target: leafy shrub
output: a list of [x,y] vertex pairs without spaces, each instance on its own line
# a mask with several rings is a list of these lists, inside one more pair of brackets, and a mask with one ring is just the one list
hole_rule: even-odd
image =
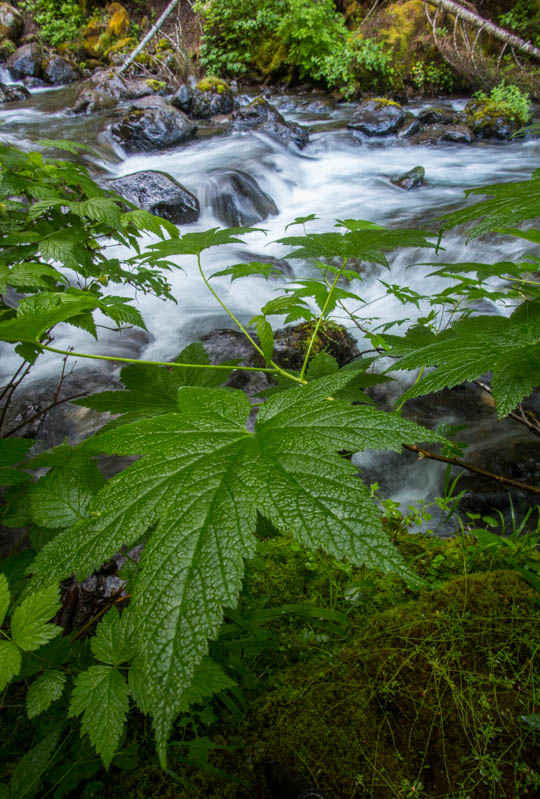
[[378,68],[384,56],[372,45],[355,47],[351,34],[347,31],[343,16],[335,12],[333,0],[249,0],[215,0],[205,4],[199,3],[196,7],[203,15],[205,20],[203,44],[201,50],[201,61],[209,72],[217,74],[247,74],[249,67],[255,67],[264,73],[293,71],[297,76],[325,82],[329,86],[344,86],[349,92],[354,84],[353,65],[356,52],[369,70]]
[[414,63],[411,70],[412,81],[414,86],[421,91],[433,94],[451,91],[454,85],[454,78],[450,70],[445,64],[437,65],[420,60]]
[[78,37],[84,18],[80,3],[73,2],[73,0],[25,0],[18,5],[31,13],[35,21],[40,27],[40,34],[43,40],[52,46],[56,46],[64,42],[71,42]]
[[497,114],[502,114],[519,123],[526,124],[530,117],[531,111],[531,107],[528,93],[523,92],[516,86],[511,84],[507,86],[504,81],[492,89],[489,95],[484,92],[477,92],[474,96],[477,100],[481,101],[483,110],[490,113]]

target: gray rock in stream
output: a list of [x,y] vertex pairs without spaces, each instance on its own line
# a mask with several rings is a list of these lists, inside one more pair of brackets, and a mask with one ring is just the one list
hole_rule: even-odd
[[376,98],[359,104],[348,124],[348,128],[363,133],[368,136],[382,137],[396,133],[401,127],[405,120],[405,112],[399,104],[382,98]]
[[206,194],[207,200],[217,218],[227,226],[250,226],[278,213],[278,209],[273,199],[263,191],[252,177],[240,170],[229,170],[220,173],[211,178],[206,188]]
[[421,110],[418,114],[418,118],[424,125],[439,124],[450,125],[456,122],[456,115],[451,109],[441,108],[435,106],[431,106]]
[[25,87],[18,85],[7,85],[0,82],[0,103],[14,102],[28,99],[30,95],[29,91]]
[[44,80],[53,85],[63,85],[75,82],[80,79],[81,73],[76,65],[58,55],[52,55],[45,63],[43,69],[43,76]]
[[233,130],[240,131],[258,129],[268,133],[287,143],[292,142],[300,149],[306,146],[309,138],[309,129],[294,122],[287,122],[274,106],[262,97],[258,97],[246,106],[237,109],[232,115]]
[[153,90],[144,79],[135,79],[122,77],[110,70],[96,72],[88,80],[81,84],[76,96],[72,111],[76,113],[89,113],[114,107],[118,102],[134,100],[154,94]]
[[421,166],[417,166],[410,170],[390,180],[392,184],[402,189],[407,190],[415,189],[423,185],[425,176],[425,169]]
[[200,208],[197,197],[170,176],[163,172],[148,170],[127,175],[119,178],[106,181],[105,187],[114,191],[141,208],[177,224],[194,222],[199,218]]
[[17,78],[32,77],[39,77],[41,74],[42,52],[41,48],[37,43],[32,42],[17,49],[8,59],[7,65],[10,70]]
[[442,141],[447,141],[457,143],[468,144],[474,141],[475,137],[470,128],[465,125],[459,124],[448,126],[442,136]]
[[111,132],[113,137],[128,153],[159,150],[168,148],[187,141],[195,135],[197,127],[186,115],[167,104],[158,104],[145,108],[132,108],[117,122],[112,125]]
[[228,114],[232,112],[234,107],[234,101],[232,92],[228,86],[223,81],[215,81],[213,85],[217,87],[214,91],[212,88],[202,88],[208,81],[202,80],[196,87],[193,92],[191,103],[191,113],[194,118],[201,119],[205,119],[219,115]]
[[422,124],[419,119],[410,112],[406,112],[403,123],[398,133],[399,138],[409,138],[420,133],[422,130]]

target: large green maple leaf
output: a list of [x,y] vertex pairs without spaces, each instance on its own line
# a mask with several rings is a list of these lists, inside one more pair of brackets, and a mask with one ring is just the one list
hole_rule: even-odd
[[321,547],[340,558],[397,573],[412,581],[414,577],[383,531],[380,516],[354,466],[338,452],[388,448],[399,450],[402,443],[436,438],[432,433],[398,416],[333,398],[355,376],[344,370],[272,397],[262,406],[254,434],[245,429],[251,406],[243,392],[203,387],[180,387],[177,411],[112,429],[81,445],[90,451],[120,454],[139,454],[143,456],[100,490],[88,508],[90,519],[60,533],[40,551],[33,566],[35,587],[69,576],[74,570],[81,579],[120,549],[147,536],[130,610],[137,629],[139,655],[136,666],[143,671],[146,704],[153,715],[159,752],[163,762],[167,738],[197,665],[208,652],[208,638],[217,635],[224,606],[235,606],[241,587],[245,560],[255,555],[257,511],[269,517],[279,531],[293,534],[310,548]]

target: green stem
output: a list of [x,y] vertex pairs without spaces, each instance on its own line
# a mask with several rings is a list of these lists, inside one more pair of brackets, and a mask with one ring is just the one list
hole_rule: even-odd
[[234,322],[256,350],[263,358],[265,357],[263,351],[230,309],[224,303],[216,292],[211,286],[202,268],[200,257],[200,253],[197,256],[197,261],[199,272],[207,288],[212,295],[223,309]]
[[308,346],[300,374],[300,379],[304,380],[310,354],[318,333],[334,290],[347,264],[348,258],[344,258],[341,268],[337,273],[333,282],[331,285],[320,315],[316,322],[315,327],[310,340]]
[[[199,272],[208,290],[227,314],[234,322],[259,354],[266,360],[263,350],[261,348],[234,314],[226,305],[212,287],[202,268],[200,254],[197,254],[197,261]],[[304,378],[303,374],[298,378],[280,367],[272,360],[270,362],[271,370],[263,369],[258,371],[271,371],[279,374],[295,382],[305,385],[307,381]]]
[[[413,385],[413,387],[417,385],[421,379],[425,370],[425,366],[422,366],[420,369],[416,379]],[[400,412],[402,408],[406,401],[407,400],[403,399],[402,400],[399,404],[395,409],[396,412]]]
[[[205,369],[238,370],[273,373],[277,373],[275,368],[265,368],[240,366],[200,364],[168,362],[135,359],[104,355],[95,355],[71,351],[67,351],[39,344],[40,349],[67,356],[132,364],[137,364],[161,366],[177,368],[198,368]],[[295,379],[291,375],[291,379]]]

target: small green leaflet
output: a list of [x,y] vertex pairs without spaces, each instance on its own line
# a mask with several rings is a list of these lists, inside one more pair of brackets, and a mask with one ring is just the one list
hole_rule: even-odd
[[144,455],[105,485],[89,506],[92,519],[60,533],[38,553],[33,567],[35,588],[74,573],[83,578],[125,545],[130,546],[153,528],[142,556],[130,608],[136,621],[140,665],[147,704],[152,713],[161,761],[165,762],[166,740],[197,666],[208,651],[207,638],[217,635],[224,607],[234,607],[242,584],[244,561],[255,555],[257,512],[269,518],[277,529],[294,535],[312,549],[321,547],[335,556],[389,571],[395,570],[411,582],[416,580],[388,539],[375,506],[352,464],[336,453],[371,448],[400,449],[402,441],[436,440],[440,437],[395,415],[333,399],[355,376],[354,371],[343,370],[270,398],[261,409],[254,435],[244,427],[252,406],[241,391],[191,387],[178,389],[178,411],[127,424],[86,441],[82,446],[86,451]]
[[540,731],[540,713],[534,713],[536,714],[522,715],[520,718],[527,724],[534,729]]
[[169,240],[156,243],[150,246],[150,249],[161,257],[169,257],[173,255],[185,254],[198,255],[205,250],[211,247],[234,243],[243,243],[242,239],[238,238],[239,235],[252,232],[264,232],[262,228],[242,227],[224,228],[215,228],[202,232],[186,234],[174,240]]
[[470,190],[465,192],[468,197],[472,195],[490,195],[490,199],[485,200],[442,217],[444,224],[441,232],[461,224],[475,220],[480,220],[468,233],[469,239],[490,231],[503,232],[512,232],[508,229],[528,220],[537,218],[540,201],[540,169],[536,169],[530,180],[499,184],[495,184]]
[[43,776],[50,764],[59,740],[59,731],[53,731],[48,734],[35,746],[20,759],[13,771],[10,784],[10,799],[22,799],[34,796]]
[[266,316],[287,314],[285,321],[287,323],[301,319],[309,321],[315,317],[303,299],[291,296],[282,296],[268,302],[261,308],[262,314]]
[[142,209],[135,209],[121,215],[120,222],[122,228],[126,229],[132,225],[138,230],[142,230],[147,231],[161,237],[165,231],[171,238],[178,239],[179,232],[176,226],[168,220],[150,213]]
[[46,672],[32,683],[27,693],[26,700],[27,713],[29,718],[33,718],[48,709],[50,705],[62,695],[66,680],[66,674],[58,670],[53,670]]
[[72,694],[68,716],[75,717],[82,714],[81,733],[88,735],[93,745],[108,769],[119,744],[129,706],[129,691],[125,678],[114,667],[97,665],[90,668],[77,676]]
[[98,626],[96,633],[91,640],[91,651],[97,659],[109,665],[116,666],[134,657],[136,653],[130,638],[130,634],[125,621],[125,617],[120,615],[116,607],[111,607]]
[[260,345],[263,352],[266,364],[268,365],[272,359],[272,357],[274,346],[274,337],[272,327],[265,317],[261,315],[256,315],[249,323],[249,327],[254,326],[256,330]]
[[36,524],[46,528],[58,528],[70,526],[86,518],[86,512],[89,504],[98,489],[102,487],[105,481],[102,475],[94,464],[90,461],[83,461],[78,468],[54,468],[43,477],[30,489],[30,503],[32,519]]
[[13,642],[2,639],[0,639],[0,691],[3,691],[8,682],[19,673],[22,660],[20,650]]
[[394,344],[389,354],[403,356],[391,370],[415,369],[422,367],[438,367],[436,370],[419,380],[402,395],[402,399],[408,399],[455,386],[463,382],[475,379],[488,372],[492,372],[491,388],[495,399],[499,418],[505,416],[540,383],[540,301],[521,304],[510,318],[499,316],[480,316],[459,321],[450,329],[437,336],[423,328],[414,327],[407,336],[400,340],[395,337],[387,337]]
[[57,586],[49,586],[29,596],[14,610],[11,621],[11,633],[14,643],[21,649],[25,651],[32,651],[38,649],[41,645],[46,643],[61,632],[62,628],[48,622],[55,616],[61,605]]
[[221,665],[213,660],[209,657],[204,657],[195,670],[191,684],[186,690],[182,697],[182,703],[179,709],[179,712],[187,711],[190,707],[201,702],[219,692],[235,687],[237,683],[225,674]]
[[279,275],[281,272],[275,264],[256,262],[251,262],[247,263],[239,263],[213,273],[210,277],[212,278],[231,275],[231,281],[242,278],[254,275],[263,275],[267,281],[272,276]]
[[23,459],[25,454],[34,444],[34,440],[14,438],[4,438],[0,440],[0,485],[4,486],[9,485],[13,485],[27,481],[28,477],[26,473],[13,468],[17,464]]
[[10,601],[10,596],[9,585],[7,579],[5,575],[0,573],[0,629],[3,624],[9,607]]
[[45,138],[37,141],[36,144],[45,148],[62,150],[77,155],[85,151],[97,155],[97,152],[89,146],[81,143],[75,142],[71,140],[58,140]]
[[19,302],[16,319],[0,323],[0,340],[13,342],[18,341],[35,343],[45,331],[53,327],[60,322],[65,322],[87,310],[94,309],[99,306],[99,299],[89,293],[80,292],[76,295],[71,294],[67,293],[43,293],[25,298]]
[[166,413],[174,412],[178,409],[177,398],[178,387],[186,385],[194,385],[212,387],[222,384],[228,378],[230,371],[223,369],[203,369],[188,366],[191,365],[210,365],[210,360],[201,343],[194,343],[185,348],[179,355],[175,362],[186,364],[185,367],[171,368],[140,364],[129,365],[121,370],[121,380],[127,390],[103,392],[78,400],[73,403],[100,411],[123,415],[118,419],[114,420],[107,425],[108,430],[121,424]]
[[329,258],[340,257],[345,259],[354,258],[361,258],[365,261],[376,263],[388,267],[388,262],[383,252],[400,247],[436,247],[425,237],[433,235],[427,232],[415,230],[388,230],[370,225],[359,230],[349,230],[343,234],[334,232],[301,236],[286,237],[278,240],[280,244],[296,246],[300,248],[286,254],[285,258],[317,259],[323,257]]
[[319,218],[315,214],[311,214],[306,216],[296,218],[290,223],[285,227],[285,232],[290,226],[301,225],[305,225],[307,222],[316,220]]

